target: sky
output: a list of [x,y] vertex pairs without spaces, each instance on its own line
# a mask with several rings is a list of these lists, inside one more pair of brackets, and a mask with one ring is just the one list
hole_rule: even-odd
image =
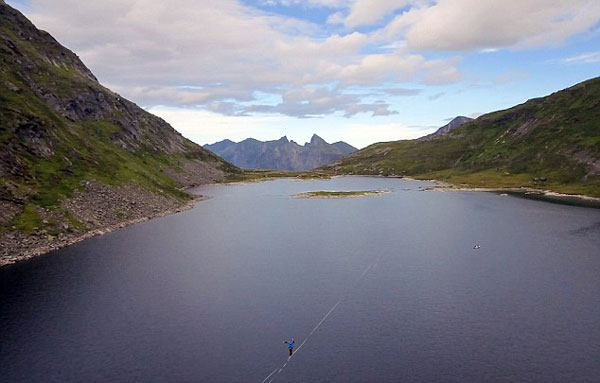
[[430,133],[457,115],[474,117],[543,96],[600,75],[600,0],[184,0],[114,0],[92,1],[70,0],[6,0],[80,57],[102,84],[162,118],[188,138],[202,145],[228,139],[238,142],[249,137],[270,141],[285,136],[302,144],[315,133],[329,142],[342,140],[360,148],[376,142],[416,138]]

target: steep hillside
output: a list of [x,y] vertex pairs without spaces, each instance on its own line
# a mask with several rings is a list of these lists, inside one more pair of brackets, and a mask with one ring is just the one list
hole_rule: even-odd
[[546,97],[534,99],[509,109],[484,115],[446,134],[425,140],[409,140],[374,144],[347,157],[326,169],[338,174],[369,174],[402,175],[424,178],[431,178],[484,187],[508,187],[525,186],[543,188],[561,192],[600,196],[600,78],[594,78]]
[[182,205],[192,197],[181,191],[181,187],[217,180],[240,170],[184,138],[162,119],[148,113],[131,102],[103,87],[74,53],[63,47],[47,33],[39,30],[21,14],[0,1],[0,238],[1,256],[9,257],[46,242],[52,243],[97,229],[156,214]]
[[339,160],[341,157],[358,150],[352,146],[342,141],[330,144],[315,134],[312,137],[310,142],[302,146],[293,141],[289,141],[286,136],[277,140],[265,142],[250,138],[237,143],[230,140],[224,140],[211,145],[204,145],[208,149],[239,167],[250,169],[271,169],[297,171],[311,170],[315,168]]
[[447,124],[441,127],[433,133],[422,137],[422,139],[434,137],[446,134],[467,123],[474,119],[468,117],[462,116],[458,116],[453,119]]

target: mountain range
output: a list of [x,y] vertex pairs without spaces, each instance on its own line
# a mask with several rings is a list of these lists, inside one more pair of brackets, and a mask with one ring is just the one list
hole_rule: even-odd
[[583,194],[600,197],[600,76],[583,82],[545,97],[532,99],[520,105],[504,110],[486,114],[452,129],[425,138],[373,144],[323,168],[335,174],[373,174],[407,176],[425,179],[443,180],[456,184],[483,187],[535,187],[566,193]]
[[311,170],[315,168],[335,161],[357,150],[352,146],[342,141],[331,144],[314,134],[309,142],[302,146],[293,141],[288,140],[285,136],[277,140],[263,142],[252,138],[246,139],[238,143],[228,140],[224,140],[204,147],[228,161],[241,168],[252,169],[269,169],[298,171]]
[[103,86],[78,57],[47,33],[38,29],[20,13],[0,0],[0,266],[63,246],[89,236],[189,206],[194,197],[184,191],[186,187],[212,182],[250,176],[238,167],[287,170],[310,170],[316,167],[330,174],[394,175],[439,180],[479,187],[532,187],[600,197],[600,78],[594,78],[548,96],[530,100],[512,108],[483,115],[474,120],[460,116],[431,135],[418,139],[374,144],[359,151],[344,142],[329,144],[316,135],[303,146],[285,138],[266,142],[250,139],[237,143],[227,140],[203,148],[183,137],[167,123]]
[[101,85],[93,74],[74,53],[62,46],[49,34],[38,29],[18,11],[0,0],[0,264],[10,261],[12,255],[34,252],[37,243],[50,248],[60,246],[90,232],[153,216],[182,206],[193,197],[182,191],[183,187],[220,180],[241,170],[183,137],[167,123]]

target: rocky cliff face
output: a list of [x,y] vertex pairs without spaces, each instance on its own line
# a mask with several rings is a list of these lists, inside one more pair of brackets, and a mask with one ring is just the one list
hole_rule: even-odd
[[311,141],[302,146],[293,141],[289,141],[285,136],[278,140],[264,142],[249,138],[237,144],[229,139],[205,147],[239,167],[251,169],[270,169],[299,171],[312,169],[338,160],[342,157],[357,150],[357,149],[344,142],[337,142],[330,145],[316,134],[312,136]]
[[[89,232],[130,220],[155,215],[186,203],[191,197],[179,189],[183,187],[217,180],[239,170],[215,155],[183,137],[163,120],[149,113],[101,85],[90,71],[73,52],[62,46],[49,34],[38,29],[20,13],[0,1],[0,211],[0,265],[6,257],[18,258],[22,252],[62,239],[60,244]],[[96,217],[86,206],[104,213]]]

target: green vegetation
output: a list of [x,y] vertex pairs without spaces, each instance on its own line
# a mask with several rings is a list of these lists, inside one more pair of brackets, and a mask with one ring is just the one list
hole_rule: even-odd
[[278,178],[292,178],[305,179],[326,178],[330,178],[331,176],[325,172],[307,171],[295,171],[251,169],[249,170],[242,170],[234,173],[230,173],[225,182],[249,182],[266,180]]
[[34,204],[25,204],[22,214],[15,218],[13,225],[19,230],[29,233],[42,226],[42,220],[39,215]]
[[43,209],[54,212],[72,227],[87,231],[87,226],[60,210],[62,201],[91,180],[114,186],[133,184],[146,190],[184,202],[191,198],[175,179],[186,174],[186,166],[199,162],[228,174],[240,174],[241,170],[183,137],[163,121],[110,91],[97,82],[93,75],[73,53],[56,42],[49,34],[38,30],[22,15],[7,5],[0,4],[0,171],[0,198],[22,207],[22,212],[7,225],[29,233],[36,228],[51,231],[62,227],[59,223],[40,219],[38,213]]
[[80,231],[84,231],[84,232],[89,230],[89,227],[75,218],[69,213],[67,212],[63,212],[63,214],[65,218],[69,225],[76,229]]
[[342,198],[355,197],[372,196],[376,196],[385,194],[390,193],[390,191],[384,190],[368,190],[366,191],[316,191],[297,194],[293,197],[300,198]]
[[341,162],[321,169],[332,174],[354,174],[396,176],[408,176],[420,179],[434,179],[476,187],[526,187],[547,189],[559,192],[582,194],[600,197],[600,78],[596,78],[543,98],[534,99],[513,108],[485,115],[460,127],[446,135],[429,139],[409,140],[374,144],[345,158]]

